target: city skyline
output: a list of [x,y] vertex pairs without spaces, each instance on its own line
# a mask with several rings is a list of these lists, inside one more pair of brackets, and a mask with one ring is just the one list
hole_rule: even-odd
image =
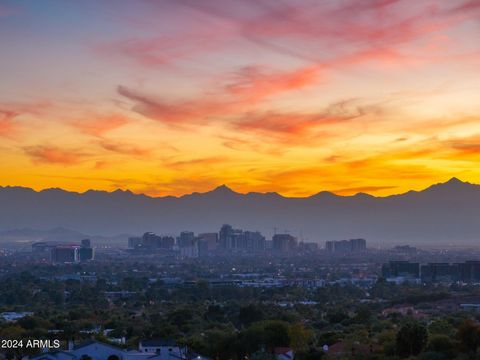
[[242,2],[194,1],[118,1],[115,7],[99,2],[19,1],[4,0],[0,2],[0,30],[2,82],[0,86],[0,168],[0,186],[23,186],[35,189],[58,188],[79,192],[94,189],[112,191],[118,188],[152,196],[180,195],[208,191],[223,184],[238,192],[275,192],[288,197],[309,196],[323,190],[348,196],[362,191],[379,197],[416,190],[457,177],[467,182],[480,183],[479,156],[480,143],[479,34],[480,5],[477,1],[461,0],[448,2],[387,0],[358,2],[354,1],[246,1]]
[[421,191],[411,191],[398,195],[383,197],[376,197],[363,194],[345,197],[325,192],[306,198],[291,198],[272,193],[258,193],[240,194],[223,187],[204,193],[194,193],[180,197],[150,197],[122,191],[109,192],[89,191],[80,194],[54,189],[38,192],[28,188],[10,187],[0,187],[0,203],[5,204],[0,210],[0,230],[8,231],[14,229],[52,229],[61,227],[78,231],[82,233],[109,236],[153,231],[166,234],[187,230],[198,232],[207,232],[224,224],[235,224],[239,227],[261,231],[265,234],[270,234],[274,228],[285,229],[306,239],[321,240],[363,237],[376,244],[386,244],[402,240],[417,244],[435,243],[463,245],[477,243],[480,224],[477,220],[480,195],[480,186],[453,178],[447,182],[432,185]]

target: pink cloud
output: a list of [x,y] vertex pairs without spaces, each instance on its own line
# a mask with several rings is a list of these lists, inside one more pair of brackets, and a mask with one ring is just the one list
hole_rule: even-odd
[[453,8],[453,11],[462,13],[466,13],[466,15],[473,17],[480,15],[480,2],[476,0],[468,0],[461,3],[457,6]]
[[166,101],[142,94],[136,91],[127,88],[123,86],[119,86],[117,90],[119,94],[135,102],[132,110],[144,116],[154,120],[160,121],[167,125],[175,127],[179,127],[187,125],[195,125],[207,123],[209,117],[223,113],[228,113],[230,109],[234,105],[211,99],[198,99],[183,101],[170,102]]
[[323,113],[287,113],[265,112],[263,113],[248,113],[232,123],[232,128],[238,131],[249,133],[262,136],[276,142],[289,143],[308,143],[312,136],[321,134],[326,135],[324,127],[328,125],[340,124],[352,119],[351,117],[333,116]]
[[134,102],[133,110],[149,118],[160,121],[171,126],[199,125],[207,123],[220,116],[232,116],[243,112],[267,98],[283,93],[300,89],[318,82],[320,70],[316,67],[309,66],[291,71],[269,71],[265,68],[259,67],[244,67],[226,79],[226,84],[219,87],[208,94],[190,100],[168,101],[143,94],[120,85],[117,89],[118,93]]
[[7,137],[11,136],[15,131],[16,129],[16,125],[14,122],[14,118],[19,114],[15,112],[10,110],[4,109],[0,109],[0,136]]
[[45,113],[49,109],[53,106],[50,102],[46,101],[41,101],[37,102],[32,102],[30,103],[26,102],[8,103],[0,104],[0,136],[6,137],[10,137],[14,135],[19,131],[20,127],[20,120],[22,116],[26,114],[35,115],[40,115]]
[[[176,28],[168,30],[164,28],[160,33],[155,27],[144,29],[145,25],[144,19],[140,20],[141,24],[129,22],[129,26],[146,30],[149,35],[143,37],[135,36],[111,41],[99,42],[93,46],[94,53],[102,57],[117,61],[126,60],[147,68],[156,68],[160,66],[174,64],[178,61],[187,60],[196,55],[214,51],[227,44],[236,31],[236,27],[229,22],[216,19],[194,16],[178,7],[165,9],[165,3],[154,4],[155,10],[143,16],[150,17],[153,13],[156,18],[154,22],[158,23],[158,17],[169,11],[177,24]],[[209,25],[205,26],[208,21]]]
[[104,135],[108,132],[114,130],[127,124],[130,122],[130,119],[122,115],[118,114],[113,114],[106,116],[92,116],[86,119],[79,121],[73,122],[73,126],[78,129],[82,132],[93,136],[100,137]]
[[[475,17],[467,10],[476,10],[479,2],[471,0],[452,8],[450,3],[440,3],[430,0],[420,1],[413,6],[411,2],[399,0],[377,0],[330,2],[308,1],[282,1],[264,0],[242,3],[242,5],[219,3],[215,1],[203,1],[185,0],[181,3],[210,15],[230,21],[238,26],[240,34],[268,50],[283,53],[288,56],[293,56],[332,68],[337,66],[354,65],[365,62],[381,62],[390,66],[396,63],[403,65],[417,64],[416,59],[419,55],[424,63],[426,59],[434,60],[418,41],[427,40],[430,35],[446,29],[468,18]],[[458,17],[457,12],[462,12],[466,16]]]
[[148,39],[134,38],[98,45],[94,49],[97,54],[112,58],[124,58],[133,60],[139,64],[150,67],[153,66],[164,65],[185,56],[187,52],[179,46],[178,41],[174,38],[158,37]]
[[327,135],[330,141],[333,135],[329,133],[328,127],[347,122],[364,116],[377,114],[383,110],[380,104],[367,104],[358,99],[349,99],[333,103],[320,111],[311,113],[292,112],[288,113],[281,113],[272,111],[247,113],[238,118],[230,123],[230,126],[237,131],[245,132],[263,136],[276,142],[294,144],[307,144],[313,141],[318,141],[319,134],[324,139]]
[[86,158],[87,154],[84,153],[77,150],[65,149],[56,146],[42,145],[35,146],[24,147],[25,153],[31,158],[34,163],[54,164],[65,165],[72,165],[76,164],[80,162]]
[[234,76],[231,83],[226,85],[225,89],[229,94],[246,102],[257,102],[271,96],[292,90],[296,90],[314,84],[319,80],[320,68],[316,66],[308,66],[291,71],[277,72],[270,72],[257,66],[249,66],[240,69]]
[[[166,65],[175,65],[179,61],[198,61],[197,56],[221,54],[233,48],[240,37],[261,46],[261,50],[271,51],[300,58],[328,68],[372,62],[393,66],[417,65],[437,61],[444,49],[427,49],[419,41],[429,41],[429,37],[466,20],[478,18],[480,7],[477,0],[442,2],[426,0],[413,3],[407,0],[350,0],[329,2],[312,0],[294,1],[259,0],[255,1],[233,2],[183,0],[148,3],[148,13],[142,13],[149,21],[138,20],[128,24],[149,34],[143,37],[139,35],[97,44],[94,48],[96,53],[111,59],[133,61],[139,65],[151,68]],[[153,25],[165,14],[170,14],[166,26],[161,28]]]

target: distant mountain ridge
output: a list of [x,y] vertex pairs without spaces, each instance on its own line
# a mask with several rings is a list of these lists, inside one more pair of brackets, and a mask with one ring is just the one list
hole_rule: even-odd
[[223,223],[230,223],[236,227],[261,231],[269,237],[275,227],[311,241],[320,241],[356,237],[364,237],[372,243],[382,244],[403,242],[429,244],[435,243],[472,244],[480,239],[480,186],[453,178],[446,182],[433,185],[421,191],[411,191],[397,195],[378,197],[362,193],[350,196],[341,196],[328,192],[320,192],[312,196],[291,198],[275,193],[254,193],[240,194],[223,185],[209,192],[184,195],[180,197],[152,197],[121,190],[111,192],[91,190],[81,193],[71,192],[56,188],[37,191],[22,187],[0,187],[0,231],[24,228],[43,229],[61,228],[72,229],[76,232],[109,236],[122,233],[138,234],[148,231],[175,234],[185,229],[200,232],[217,231]]
[[32,243],[41,241],[55,243],[80,243],[81,240],[88,238],[93,240],[95,246],[103,245],[106,244],[125,245],[125,238],[130,235],[123,234],[112,236],[100,236],[89,234],[89,235],[61,227],[51,228],[52,229],[41,230],[29,228],[20,228],[4,231],[0,231],[0,243],[8,243],[23,244],[28,247]]

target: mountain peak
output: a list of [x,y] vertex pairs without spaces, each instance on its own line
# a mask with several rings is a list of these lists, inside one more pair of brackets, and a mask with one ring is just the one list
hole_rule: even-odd
[[226,185],[224,184],[223,184],[210,191],[213,193],[226,194],[230,194],[235,193],[236,195],[236,192],[234,191]]
[[462,181],[456,177],[452,177],[447,181],[443,183],[438,184],[432,186],[438,186],[452,188],[457,188],[466,186],[471,185],[469,182],[466,182]]
[[353,197],[358,198],[368,199],[375,198],[373,195],[363,192],[359,192],[354,195],[353,196]]
[[456,177],[451,177],[448,181],[441,183],[439,183],[432,185],[424,190],[428,192],[435,191],[449,192],[452,191],[458,192],[459,191],[467,191],[470,189],[474,188],[478,188],[478,185],[475,185],[471,183],[462,181]]
[[112,194],[116,194],[129,195],[134,195],[134,194],[131,190],[127,189],[128,190],[119,189],[115,189],[117,190],[112,191]]
[[456,177],[453,177],[446,182],[443,184],[464,184],[466,183],[462,181]]
[[206,192],[201,193],[199,192],[194,192],[190,194],[184,195],[179,198],[182,198],[198,197],[209,196],[218,196],[222,197],[223,196],[235,195],[240,194],[234,191],[226,185],[224,184],[223,184],[211,190]]
[[339,196],[333,193],[334,192],[326,191],[321,191],[311,196],[310,197],[310,198],[319,199],[333,199],[338,197]]
[[249,192],[246,194],[245,195],[251,198],[259,197],[260,198],[283,198],[283,196],[276,192]]

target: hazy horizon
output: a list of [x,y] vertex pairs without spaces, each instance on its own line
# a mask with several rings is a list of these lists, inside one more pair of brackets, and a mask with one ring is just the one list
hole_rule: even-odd
[[372,194],[367,191],[361,191],[347,195],[343,195],[337,192],[320,189],[310,194],[302,196],[288,196],[275,191],[261,191],[243,192],[237,191],[227,184],[220,184],[210,189],[203,191],[195,191],[178,195],[162,195],[152,196],[145,193],[135,192],[129,189],[123,189],[119,188],[110,190],[96,189],[89,189],[82,191],[75,191],[59,187],[54,187],[36,188],[14,185],[0,185],[0,188],[21,188],[30,189],[36,192],[39,192],[51,190],[61,190],[67,192],[79,194],[84,194],[90,192],[99,192],[114,193],[120,191],[125,192],[129,192],[135,195],[142,195],[153,198],[158,198],[169,197],[180,198],[186,196],[197,194],[203,194],[212,192],[224,188],[241,195],[247,195],[252,193],[265,194],[276,194],[286,198],[308,198],[323,193],[330,193],[337,196],[344,197],[352,197],[361,194],[365,194],[370,196],[379,198],[400,195],[413,191],[419,192],[427,189],[431,186],[445,184],[452,182],[459,182],[465,184],[476,185],[480,185],[480,184],[462,180],[455,176],[444,181],[432,184],[416,189],[408,189],[402,192],[380,196]]
[[5,230],[24,227],[46,229],[58,227],[73,229],[89,234],[112,235],[124,233],[139,234],[148,231],[163,233],[176,233],[188,229],[197,232],[207,232],[217,230],[222,224],[229,223],[240,228],[259,231],[269,235],[275,227],[281,230],[285,229],[299,237],[311,240],[318,239],[367,238],[373,243],[390,244],[401,239],[408,240],[412,243],[472,243],[479,240],[480,226],[477,215],[480,211],[480,186],[452,179],[448,182],[432,185],[426,189],[387,197],[376,197],[365,195],[341,197],[326,193],[304,198],[292,198],[269,194],[239,194],[225,188],[218,188],[214,191],[177,197],[164,197],[154,198],[122,192],[110,193],[92,191],[81,194],[59,190],[36,192],[27,188],[0,188],[0,230]]

